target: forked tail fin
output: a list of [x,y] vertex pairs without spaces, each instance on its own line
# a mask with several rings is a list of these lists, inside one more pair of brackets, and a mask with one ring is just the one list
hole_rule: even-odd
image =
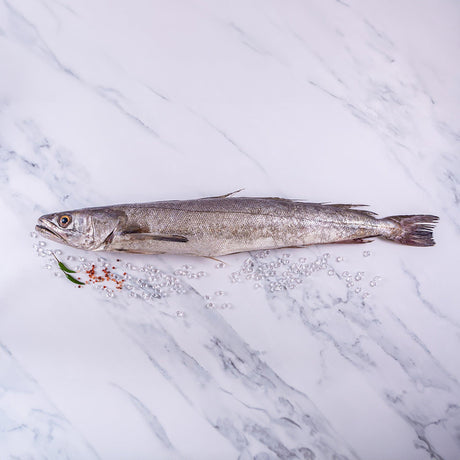
[[433,215],[399,215],[397,216],[390,216],[385,219],[395,222],[400,225],[389,235],[385,238],[407,245],[418,246],[432,246],[436,244],[433,238],[433,230],[439,218]]

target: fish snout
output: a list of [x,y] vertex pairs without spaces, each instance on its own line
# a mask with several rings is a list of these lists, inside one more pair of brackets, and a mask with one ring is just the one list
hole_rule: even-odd
[[56,226],[51,222],[48,215],[44,215],[39,217],[35,229],[40,235],[44,237],[55,241],[62,242],[63,238],[62,236],[58,234],[56,230]]

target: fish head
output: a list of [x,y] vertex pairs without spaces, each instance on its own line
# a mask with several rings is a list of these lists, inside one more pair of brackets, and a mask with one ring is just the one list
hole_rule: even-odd
[[104,208],[87,208],[83,209],[49,214],[40,217],[35,228],[40,235],[53,241],[68,245],[77,248],[87,250],[102,250],[117,230],[124,213]]

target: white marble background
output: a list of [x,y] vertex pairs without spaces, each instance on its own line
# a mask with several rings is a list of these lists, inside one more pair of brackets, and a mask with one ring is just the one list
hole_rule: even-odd
[[[0,0],[0,237],[2,252],[0,271],[0,459],[401,459],[460,459],[460,302],[458,298],[460,171],[460,4],[453,0],[396,1],[358,0],[146,1]],[[380,214],[430,213],[440,215],[435,248],[414,248],[378,241],[366,246],[342,245],[227,257],[224,269],[207,259],[145,256],[124,257],[120,264],[135,278],[137,270],[126,263],[154,267],[160,280],[179,279],[185,293],[145,298],[124,291],[111,298],[90,287],[80,289],[43,267],[51,261],[44,248],[29,235],[39,214],[83,206],[217,195],[245,187],[244,195],[293,197],[316,201],[367,203]],[[274,264],[277,272],[260,281],[245,278],[267,266]],[[295,289],[280,287],[293,272],[298,279]],[[63,257],[97,257],[60,248]],[[178,275],[177,268],[189,273],[206,272],[202,279]],[[329,252],[326,269],[313,263]],[[240,282],[229,281],[233,272],[240,272]]]

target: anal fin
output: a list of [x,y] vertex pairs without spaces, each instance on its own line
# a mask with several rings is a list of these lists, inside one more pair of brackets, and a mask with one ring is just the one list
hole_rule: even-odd
[[370,238],[374,238],[378,236],[379,235],[376,235],[371,237],[357,238],[348,240],[338,241],[334,242],[334,244],[365,244],[374,241],[374,240]]

